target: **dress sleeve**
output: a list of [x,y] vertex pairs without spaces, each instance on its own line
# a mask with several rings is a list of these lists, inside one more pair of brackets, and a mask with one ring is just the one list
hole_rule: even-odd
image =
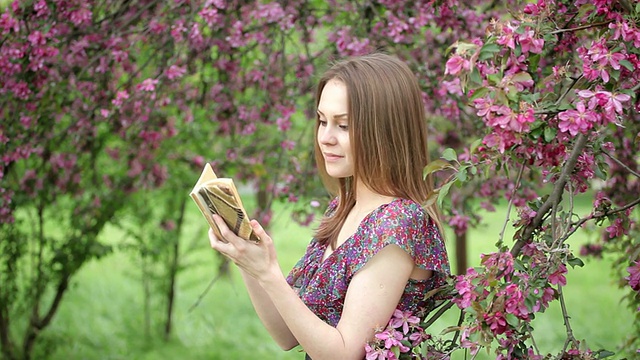
[[442,237],[437,226],[419,203],[403,199],[393,202],[373,213],[367,222],[363,236],[357,246],[361,254],[352,264],[352,275],[362,268],[366,263],[382,249],[389,245],[396,245],[402,249],[411,256],[414,262],[419,268],[440,273],[435,275],[448,275],[450,271],[446,250]]

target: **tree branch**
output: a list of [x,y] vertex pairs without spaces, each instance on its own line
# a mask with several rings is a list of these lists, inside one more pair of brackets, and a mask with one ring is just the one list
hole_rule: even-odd
[[572,329],[569,320],[570,318],[567,311],[561,285],[558,286],[559,299],[560,301],[564,324],[567,332],[567,338],[563,347],[562,354],[566,353],[567,346],[571,343],[575,343],[575,338],[573,335]]
[[571,229],[561,238],[560,243],[565,241],[574,233],[587,221],[593,219],[597,219],[607,217],[616,213],[624,211],[633,207],[640,204],[640,198],[637,199],[626,205],[622,207],[607,211],[595,213],[581,219],[577,222],[573,224]]
[[534,231],[542,224],[544,217],[554,204],[558,203],[564,191],[564,187],[575,167],[579,156],[586,145],[587,141],[587,137],[583,134],[580,134],[577,138],[571,153],[564,165],[560,176],[555,184],[551,194],[538,210],[534,218],[524,229],[521,238],[517,240],[511,250],[511,253],[514,257],[518,255],[522,247],[529,241],[532,236]]
[[424,327],[426,329],[430,326],[443,314],[450,308],[455,304],[449,300],[436,312],[436,313],[425,322]]
[[550,32],[550,34],[557,34],[567,32],[575,31],[597,27],[605,25],[607,25],[613,21],[606,21],[599,23],[591,24],[580,26],[573,28],[564,29],[560,29]]
[[605,150],[602,150],[602,152],[606,155],[612,160],[622,167],[630,173],[639,178],[640,178],[640,174],[633,170],[611,154]]
[[520,185],[520,183],[525,166],[526,162],[523,161],[517,176],[516,182],[511,196],[509,200],[506,217],[501,231],[499,235],[499,239],[498,244],[502,247],[503,240],[505,231],[509,220],[510,212],[512,207],[516,192]]

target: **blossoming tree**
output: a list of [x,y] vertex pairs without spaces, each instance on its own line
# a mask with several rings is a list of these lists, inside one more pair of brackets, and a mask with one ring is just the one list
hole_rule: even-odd
[[[367,348],[369,358],[419,357],[442,358],[456,350],[492,347],[498,358],[544,358],[531,338],[530,321],[553,301],[562,303],[568,339],[558,358],[603,357],[607,353],[588,350],[573,337],[562,294],[568,267],[583,264],[566,243],[575,232],[591,224],[605,225],[602,239],[583,248],[583,255],[610,252],[616,256],[622,285],[627,287],[629,304],[635,309],[639,303],[640,273],[638,234],[638,175],[640,7],[629,0],[540,0],[534,3],[475,1],[272,1],[253,2],[212,0],[130,1],[29,0],[12,2],[0,15],[0,154],[0,342],[5,358],[29,357],[41,331],[52,322],[72,278],[88,260],[110,253],[112,247],[97,237],[107,223],[132,223],[137,234],[144,225],[170,234],[161,241],[145,240],[139,244],[141,252],[163,251],[170,279],[167,289],[169,314],[173,297],[172,284],[180,264],[178,243],[184,205],[176,188],[189,189],[205,161],[212,161],[220,173],[256,183],[262,221],[270,219],[269,204],[277,197],[291,202],[319,194],[309,181],[313,176],[307,119],[312,118],[313,75],[317,66],[333,58],[383,49],[404,59],[420,78],[438,157],[424,173],[440,176],[437,201],[446,201],[447,219],[460,238],[479,221],[477,207],[491,209],[497,199],[506,198],[517,211],[515,243],[498,238],[496,252],[483,256],[480,267],[468,269],[437,296],[450,297],[434,315],[397,313]],[[428,325],[454,304],[464,313],[461,322],[452,326],[453,339],[428,334]],[[590,214],[577,214],[572,199],[598,186]],[[123,209],[151,209],[130,218],[122,221]],[[302,204],[294,214],[305,224],[312,220]],[[14,329],[26,329],[19,337]]]
[[[497,240],[497,252],[481,256],[481,266],[469,269],[453,281],[453,299],[442,310],[455,303],[464,314],[455,330],[453,344],[422,335],[423,328],[408,320],[408,314],[395,314],[387,329],[377,335],[378,342],[368,348],[371,358],[444,358],[457,349],[468,349],[475,355],[482,347],[493,348],[498,359],[516,358],[539,359],[548,358],[535,346],[530,321],[546,309],[551,301],[560,300],[567,334],[565,346],[554,356],[565,359],[603,358],[614,354],[606,350],[592,350],[574,338],[570,323],[570,309],[566,308],[562,291],[568,266],[583,266],[566,241],[589,222],[608,225],[603,233],[603,244],[584,247],[583,256],[604,249],[615,252],[629,286],[629,303],[634,310],[640,301],[638,290],[638,265],[637,214],[632,211],[640,201],[638,163],[640,64],[639,58],[640,32],[638,21],[640,6],[626,1],[540,1],[526,5],[511,16],[491,20],[484,36],[457,41],[444,72],[460,86],[448,91],[451,96],[462,93],[462,103],[470,105],[476,116],[469,119],[484,126],[484,136],[457,156],[451,148],[443,153],[443,158],[424,170],[427,174],[441,169],[449,172],[449,180],[440,188],[439,201],[456,182],[464,188],[471,178],[480,178],[482,173],[504,174],[509,184],[509,212],[514,203],[518,209],[515,243],[510,246],[501,238]],[[573,198],[587,192],[595,182],[599,184],[590,214],[578,214]],[[489,187],[495,181],[482,177]],[[636,334],[629,344],[639,344]],[[469,111],[469,107],[462,106],[461,111]],[[542,184],[549,184],[549,193]],[[450,6],[457,2],[444,2]]]

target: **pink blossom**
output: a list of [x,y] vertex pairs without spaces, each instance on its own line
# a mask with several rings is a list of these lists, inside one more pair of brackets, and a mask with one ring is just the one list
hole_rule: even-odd
[[241,135],[246,136],[248,136],[256,132],[256,127],[255,123],[249,123],[242,128]]
[[44,35],[39,31],[33,31],[27,38],[30,43],[32,47],[41,46],[46,44],[46,39]]
[[623,113],[622,103],[630,100],[631,98],[629,95],[620,93],[613,93],[606,91],[598,91],[595,95],[598,100],[598,103],[608,112],[612,112],[615,110],[616,113],[621,114]]
[[151,92],[156,90],[156,86],[158,83],[158,79],[153,79],[149,78],[142,81],[142,83],[138,84],[136,88],[139,90]]
[[497,313],[491,314],[484,314],[484,320],[490,328],[494,335],[502,334],[506,331],[507,327],[507,323],[503,313],[499,311],[495,312]]
[[515,35],[514,27],[510,24],[505,25],[507,26],[502,26],[501,29],[503,32],[498,38],[496,41],[497,44],[503,45],[514,50],[515,50],[515,38],[514,33]]
[[288,118],[283,117],[279,117],[276,121],[277,126],[279,131],[284,132],[288,131],[291,127],[292,123],[291,122]]
[[111,52],[115,62],[120,63],[124,63],[127,59],[128,61],[128,53],[124,51],[119,50],[115,50]]
[[503,105],[498,107],[496,110],[496,116],[488,119],[487,124],[492,127],[498,127],[512,132],[520,133],[529,131],[528,123],[531,123],[535,121],[533,114],[533,110],[531,109],[524,113],[517,112],[508,107]]
[[397,308],[394,312],[389,324],[391,327],[396,329],[401,327],[403,334],[407,334],[410,326],[418,324],[420,320],[419,318],[415,316],[409,311],[402,311]]
[[28,99],[32,92],[29,88],[27,83],[23,81],[20,81],[20,82],[14,85],[12,90],[13,90],[14,95],[19,99],[25,100]]
[[490,97],[486,96],[488,97],[478,98],[474,100],[474,106],[477,110],[476,114],[482,117],[489,116],[491,111],[496,111],[499,107],[494,105],[494,100]]
[[401,352],[406,352],[410,350],[400,341],[405,340],[402,333],[392,328],[388,328],[380,333],[375,334],[375,338],[379,339],[384,341],[385,348],[390,349],[395,346],[399,348]]
[[29,116],[24,116],[24,115],[20,117],[20,122],[21,124],[25,129],[29,129],[31,127],[32,123],[32,118]]
[[456,234],[460,235],[466,233],[468,227],[468,223],[470,220],[469,216],[463,215],[458,214],[454,209],[454,215],[450,218],[449,223],[449,225],[453,228],[454,228]]
[[457,276],[456,281],[455,287],[458,292],[459,296],[453,298],[452,301],[462,309],[470,307],[473,301],[475,301],[478,295],[475,291],[476,286],[472,284],[471,280],[479,275],[477,273],[473,268],[469,268],[466,275],[461,275]]
[[281,148],[286,151],[290,151],[294,149],[296,144],[296,142],[292,140],[285,140],[281,142]]
[[152,33],[157,35],[161,34],[165,32],[168,26],[165,24],[159,22],[155,19],[152,19],[149,24],[149,28],[151,32]]
[[186,68],[184,67],[179,66],[175,65],[171,65],[165,72],[166,77],[170,80],[173,80],[182,77],[186,72]]
[[564,264],[560,264],[557,269],[553,273],[548,276],[548,280],[550,284],[555,285],[560,285],[565,286],[567,282],[565,276],[563,275],[567,273],[567,269]]
[[614,220],[612,224],[605,229],[608,235],[608,238],[611,239],[625,235],[628,231],[629,230],[625,228],[623,219],[622,218],[618,218]]
[[481,254],[481,262],[486,268],[498,273],[498,278],[510,276],[514,270],[513,268],[514,264],[513,255],[509,252],[496,252],[489,254]]
[[116,107],[120,107],[122,105],[123,101],[129,98],[129,95],[127,91],[125,90],[121,90],[116,93],[116,95],[115,99],[112,100],[112,102]]
[[258,4],[256,8],[252,13],[252,17],[258,19],[263,19],[265,22],[270,23],[278,22],[281,19],[286,15],[280,4],[276,2],[265,4]]
[[576,110],[567,110],[557,114],[560,121],[558,125],[560,131],[570,133],[573,137],[579,133],[583,133],[590,129],[596,121],[596,117],[594,112],[586,109],[584,102],[582,100],[576,104]]
[[18,21],[9,14],[7,12],[5,12],[0,15],[0,23],[1,35],[5,35],[12,31],[17,33],[20,29]]
[[92,12],[88,9],[82,8],[77,10],[73,11],[69,14],[69,18],[74,25],[81,28],[86,26],[90,24],[92,19]]
[[527,30],[522,34],[518,36],[518,40],[521,46],[522,52],[525,53],[531,52],[537,54],[541,53],[544,45],[544,39],[540,38],[534,38],[535,32],[532,30]]
[[366,360],[386,360],[387,358],[386,354],[388,350],[377,348],[379,349],[373,348],[370,344],[366,344],[365,346]]
[[508,285],[504,290],[499,293],[504,296],[505,300],[505,308],[506,312],[514,315],[524,320],[529,320],[529,311],[525,303],[525,297],[521,290],[517,287],[519,286],[513,283]]
[[630,275],[627,277],[625,277],[632,289],[636,291],[640,292],[640,261],[634,261],[633,265],[627,268],[627,273],[628,271]]
[[457,75],[459,73],[463,70],[468,71],[470,68],[470,64],[468,60],[456,54],[449,59],[446,63],[445,68],[445,75],[449,74],[453,75]]
[[223,17],[218,11],[218,9],[211,7],[205,7],[198,13],[207,24],[208,26],[213,28],[214,26],[215,25],[223,22]]
[[36,12],[36,17],[38,18],[42,18],[46,17],[50,15],[50,11],[47,5],[45,0],[38,0],[38,1],[34,3],[34,9]]
[[520,142],[511,132],[507,131],[495,131],[483,137],[483,144],[489,147],[493,148],[497,148],[500,153],[504,153],[506,149]]
[[182,34],[188,30],[184,27],[184,20],[181,19],[177,21],[171,26],[171,30],[170,33],[176,42],[181,42],[185,36]]

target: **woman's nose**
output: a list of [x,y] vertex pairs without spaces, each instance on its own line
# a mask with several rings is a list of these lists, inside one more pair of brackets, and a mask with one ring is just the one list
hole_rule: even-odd
[[319,142],[323,144],[334,144],[335,142],[335,135],[330,126],[324,126],[319,129]]

